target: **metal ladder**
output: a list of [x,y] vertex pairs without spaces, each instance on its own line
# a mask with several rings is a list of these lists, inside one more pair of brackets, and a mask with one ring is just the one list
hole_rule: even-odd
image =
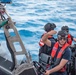
[[[0,13],[0,16],[2,19],[2,25],[3,23],[2,28],[3,26],[5,36],[8,46],[10,46],[11,50],[11,54],[13,54],[14,64],[15,62],[15,69],[18,65],[17,66],[17,61],[16,56],[19,55],[25,55],[27,59],[27,61],[26,59],[27,63],[30,63],[31,59],[27,52],[21,39],[15,26],[14,23],[11,18],[8,14],[3,5],[1,3],[0,6],[0,10],[1,10],[0,12],[3,11],[1,12],[5,12],[2,14],[2,13]],[[14,43],[15,43],[18,42],[22,50],[18,51],[18,49],[17,51],[14,45]],[[15,36],[11,36],[9,30],[12,29],[14,34],[15,34]],[[8,19],[6,19],[3,14],[4,14],[6,14],[8,17]],[[4,18],[2,18],[2,17],[3,17]]]

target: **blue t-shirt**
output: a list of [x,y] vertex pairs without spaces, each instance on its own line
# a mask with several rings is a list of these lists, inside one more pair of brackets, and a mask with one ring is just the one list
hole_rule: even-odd
[[[67,61],[71,60],[71,49],[68,47],[67,47],[63,55],[62,54],[62,59],[69,60]],[[66,72],[60,73],[62,72],[54,72],[56,73],[52,73],[52,75],[67,75],[67,73]],[[57,55],[61,48],[62,47],[58,47],[58,49],[54,58],[54,62],[55,62]],[[51,42],[51,45],[52,49],[55,43],[53,42]]]
[[[71,60],[71,49],[69,47],[67,48],[66,49],[63,55],[62,54],[62,59]],[[59,50],[60,52],[61,47],[58,47],[58,49],[56,53],[55,58],[57,57]]]

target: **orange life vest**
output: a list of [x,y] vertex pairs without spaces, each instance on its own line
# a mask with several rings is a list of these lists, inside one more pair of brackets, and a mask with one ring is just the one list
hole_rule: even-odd
[[[58,65],[64,52],[65,50],[69,45],[68,43],[65,43],[58,53],[56,59],[55,63],[54,64],[54,65]],[[59,44],[60,43],[56,42],[53,48],[51,53],[51,57],[54,58],[56,54]],[[65,67],[65,66],[58,72],[64,72],[66,70]]]
[[72,43],[72,39],[70,34],[68,34],[68,40],[67,42],[70,46]]

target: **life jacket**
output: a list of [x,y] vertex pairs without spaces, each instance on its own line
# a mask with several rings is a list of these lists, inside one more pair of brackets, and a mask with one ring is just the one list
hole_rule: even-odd
[[[65,49],[70,45],[67,43],[65,43],[58,53],[56,59],[56,61],[54,63],[55,66],[59,64],[63,54],[65,51]],[[59,44],[60,43],[56,42],[52,50],[51,55],[52,59],[55,57]],[[63,72],[66,71],[65,65],[59,72]]]
[[[48,52],[52,49],[49,47],[45,44],[44,43],[42,40],[42,38],[39,43],[40,48],[39,51],[39,55],[42,53],[50,55],[50,52]],[[52,36],[48,36],[48,38],[50,41],[53,37]],[[45,33],[41,36],[43,36],[47,33]]]
[[72,39],[70,34],[68,34],[68,40],[67,42],[70,46],[72,43]]
[[[44,41],[43,43],[42,38],[39,43],[39,46],[42,46],[40,47],[44,46]],[[48,36],[48,39],[51,39],[52,37],[53,36]],[[43,36],[47,33],[45,33],[41,36]]]

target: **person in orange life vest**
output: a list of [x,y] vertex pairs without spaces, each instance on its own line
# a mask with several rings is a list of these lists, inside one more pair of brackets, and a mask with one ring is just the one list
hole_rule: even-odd
[[51,62],[52,60],[53,62],[54,63],[49,66],[51,67],[53,67],[48,70],[45,70],[47,71],[43,74],[46,75],[51,75],[49,74],[56,75],[67,75],[66,68],[65,68],[67,63],[68,63],[70,59],[71,61],[71,51],[69,47],[69,44],[67,42],[67,32],[65,31],[59,31],[57,35],[57,37],[58,41],[55,43],[54,43],[48,39],[48,35],[49,36],[53,34],[56,34],[56,32],[56,31],[54,30],[50,31],[47,33],[42,37],[42,41],[47,45],[51,47],[52,47],[52,52],[50,54],[52,58]]
[[[41,39],[40,40],[39,44],[40,48],[39,51],[39,55],[42,53],[48,54],[49,56],[51,49],[51,47],[49,47],[45,44],[43,43]],[[46,31],[41,37],[43,36],[48,32],[55,29],[56,27],[57,26],[53,23],[47,23],[44,27],[45,32]],[[48,39],[54,42],[57,40],[52,36],[54,35],[50,35],[49,37],[48,35]]]
[[68,37],[67,42],[69,45],[72,45],[72,41],[75,41],[76,43],[76,38],[75,38],[70,34],[69,33],[69,27],[67,26],[62,26],[61,29],[62,30],[66,31],[68,34],[67,39]]

